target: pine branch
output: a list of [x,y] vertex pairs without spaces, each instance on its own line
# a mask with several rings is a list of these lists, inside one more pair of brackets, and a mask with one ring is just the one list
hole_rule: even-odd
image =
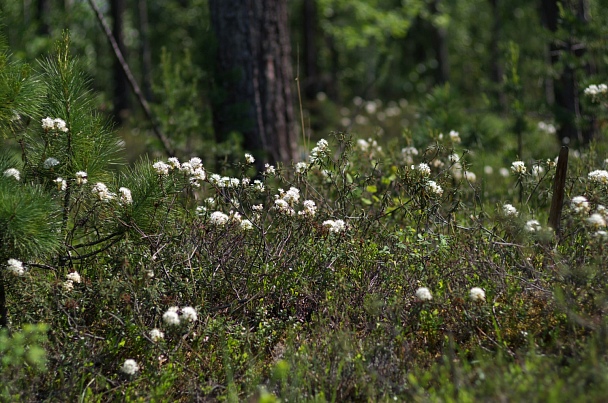
[[98,20],[102,27],[107,38],[111,45],[115,55],[119,62],[127,79],[146,116],[151,123],[154,132],[162,144],[169,157],[175,156],[175,153],[169,141],[169,140],[156,123],[149,106],[142,94],[139,85],[133,76],[127,63],[106,21],[98,7],[95,5],[94,0],[89,0],[89,3],[93,9],[96,15]]

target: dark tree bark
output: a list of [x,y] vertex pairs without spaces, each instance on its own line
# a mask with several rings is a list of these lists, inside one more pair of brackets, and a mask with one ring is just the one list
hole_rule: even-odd
[[[116,58],[113,65],[114,87],[113,101],[114,109],[114,118],[117,124],[121,125],[125,117],[129,111],[129,87],[128,80],[119,61]],[[126,7],[125,0],[111,0],[110,4],[113,27],[112,33],[122,54],[126,57],[123,32],[124,16]]]
[[212,26],[218,41],[216,60],[216,96],[213,107],[214,127],[218,141],[225,140],[230,132],[237,131],[244,135],[244,148],[256,155],[259,163],[266,161],[271,163],[293,161],[296,151],[296,141],[292,88],[294,81],[291,62],[291,49],[289,37],[286,2],[281,0],[209,0]]
[[[582,57],[585,52],[585,46],[572,36],[566,40],[554,39],[549,45],[550,64],[556,68],[562,63],[561,75],[554,80],[549,78],[548,87],[552,92],[548,98],[548,102],[554,102],[555,117],[558,124],[557,136],[562,143],[566,144],[572,141],[577,141],[584,144],[589,142],[594,137],[594,122],[590,121],[585,127],[581,127],[580,123],[583,119],[579,97],[577,74],[574,64],[566,59],[569,53],[575,60]],[[566,10],[574,13],[582,23],[589,22],[588,6],[586,0],[541,0],[541,19],[545,27],[555,34],[559,31],[559,10],[558,3],[561,3]],[[588,63],[585,67],[588,73],[593,69]]]

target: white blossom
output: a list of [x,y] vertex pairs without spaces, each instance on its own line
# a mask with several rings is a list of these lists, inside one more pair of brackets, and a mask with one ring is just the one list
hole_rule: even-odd
[[68,132],[68,129],[65,121],[59,118],[55,118],[54,120],[54,124],[55,128],[56,129],[63,132]]
[[23,266],[23,263],[17,259],[16,259],[10,258],[12,259],[8,259],[7,266],[8,271],[17,276],[22,276],[25,274],[25,270]]
[[434,181],[428,181],[426,185],[426,188],[438,196],[440,196],[443,194],[443,190],[440,185],[439,185]]
[[459,136],[459,132],[453,130],[449,132],[449,136],[451,141],[455,143],[460,143],[461,141],[460,137]]
[[415,294],[417,298],[421,301],[428,301],[432,300],[432,295],[429,289],[425,287],[421,287],[417,289]]
[[119,200],[121,204],[132,204],[132,197],[131,192],[128,188],[124,187],[120,187],[122,188],[119,188],[119,192],[120,196],[119,195]]
[[164,333],[157,328],[152,328],[154,329],[150,330],[149,335],[150,339],[154,342],[160,341],[160,340],[164,339]]
[[188,175],[192,175],[194,172],[194,170],[192,166],[189,162],[183,162],[179,168],[180,172],[183,172]]
[[127,375],[132,375],[136,374],[139,370],[139,366],[135,360],[131,359],[127,359],[123,364],[120,370]]
[[219,211],[214,211],[211,215],[209,219],[211,224],[217,226],[222,226],[226,224],[229,220],[229,216]]
[[108,201],[113,199],[114,198],[114,194],[110,192],[109,191],[107,187],[104,183],[99,182],[97,183],[96,183],[92,189],[93,194],[97,196],[97,198],[101,201]]
[[253,229],[253,225],[250,220],[246,219],[244,220],[242,220],[240,226],[242,230],[247,231],[248,231]]
[[311,217],[315,215],[316,213],[317,208],[314,201],[310,200],[305,200],[303,203],[304,209],[297,214],[301,216]]
[[429,176],[431,172],[431,170],[428,164],[424,163],[420,163],[417,167],[417,169],[423,177]]
[[47,131],[50,130],[54,129],[55,125],[54,121],[52,118],[48,117],[42,119],[42,128]]
[[58,160],[52,157],[49,157],[44,161],[43,166],[45,169],[49,169],[52,168],[60,163]]
[[482,289],[478,287],[473,287],[470,291],[469,296],[471,300],[476,302],[479,301],[485,301],[486,296],[485,295],[485,291]]
[[197,157],[194,157],[189,160],[189,163],[193,170],[194,169],[198,169],[196,168],[202,167],[202,161],[201,159]]
[[196,322],[198,318],[196,310],[192,307],[188,306],[181,308],[181,315],[182,313],[181,319],[182,319],[187,322],[192,322],[190,323]]
[[345,222],[343,220],[339,219],[337,220],[327,220],[322,223],[323,226],[328,228],[330,232],[335,233],[340,233],[346,231],[347,227]]
[[301,174],[305,173],[308,167],[308,163],[304,162],[297,162],[295,166],[295,172],[299,174]]
[[179,313],[178,315],[179,308],[178,307],[171,307],[163,314],[162,318],[164,323],[168,325],[178,326],[180,323]]
[[267,164],[265,164],[265,170],[264,174],[267,175],[272,175],[276,173],[275,167],[271,165]]
[[169,165],[162,161],[158,161],[153,164],[153,168],[155,169],[158,174],[163,176],[168,175],[170,167]]
[[67,183],[63,178],[59,177],[58,177],[53,181],[56,185],[58,190],[61,191],[65,191],[67,187]]
[[6,169],[3,173],[3,176],[8,178],[12,177],[18,181],[20,180],[20,171],[15,168],[8,168],[10,169]]
[[255,158],[250,154],[246,153],[245,155],[245,159],[248,164],[253,164],[255,162]]
[[511,217],[517,217],[519,213],[518,212],[516,208],[511,204],[504,204],[502,207],[503,214],[506,216]]
[[605,185],[608,184],[608,171],[604,170],[595,170],[591,172],[588,175],[589,180],[596,183]]
[[179,159],[175,157],[170,157],[167,162],[171,169],[178,169],[178,171],[181,167],[181,165]]
[[525,226],[525,230],[529,232],[537,232],[541,230],[541,226],[538,220],[530,220],[526,222]]
[[73,281],[69,279],[62,283],[62,287],[64,291],[69,292],[71,292],[74,288],[74,286]]
[[604,218],[601,214],[597,213],[593,213],[589,218],[588,216],[587,221],[592,227],[597,228],[602,228],[606,227],[606,222]]
[[81,283],[81,278],[80,274],[76,271],[69,273],[66,276],[67,280],[70,280],[74,282],[75,283]]
[[275,202],[275,207],[279,213],[285,214],[291,216],[292,216],[296,213],[295,212],[290,206],[288,202],[282,199],[276,199]]
[[575,213],[585,213],[589,212],[590,208],[590,206],[588,200],[583,196],[576,196],[571,199],[571,207]]
[[476,174],[470,171],[464,171],[464,177],[467,181],[472,183],[476,182],[476,178],[477,180]]
[[87,183],[88,177],[87,173],[83,171],[79,171],[75,173],[76,180],[76,184],[78,185],[82,185]]
[[522,161],[514,161],[511,166],[512,173],[513,172],[517,174],[524,174],[526,171],[525,163]]

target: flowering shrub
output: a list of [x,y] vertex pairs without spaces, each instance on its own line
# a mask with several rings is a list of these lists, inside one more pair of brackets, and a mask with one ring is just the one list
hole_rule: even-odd
[[[0,154],[0,261],[3,289],[4,328],[25,332],[27,323],[48,323],[48,341],[35,339],[28,351],[49,356],[45,369],[12,371],[1,393],[24,400],[152,400],[157,398],[182,401],[225,399],[246,400],[265,393],[287,400],[329,398],[340,401],[419,400],[433,389],[434,370],[444,386],[458,364],[469,374],[462,386],[476,394],[481,369],[503,359],[518,374],[520,363],[538,357],[577,357],[578,348],[604,332],[606,260],[605,242],[608,198],[603,161],[592,148],[571,162],[560,234],[546,225],[556,161],[505,158],[502,167],[478,164],[473,151],[464,150],[459,132],[452,130],[416,147],[412,138],[388,147],[340,132],[317,142],[303,161],[273,166],[266,163],[263,172],[255,172],[251,153],[217,173],[199,156],[142,159],[130,167],[120,167],[120,142],[95,110],[78,69],[62,44],[56,56],[45,63],[40,79],[46,102],[23,114],[23,124],[11,132],[22,158]],[[476,353],[500,360],[473,359]]]

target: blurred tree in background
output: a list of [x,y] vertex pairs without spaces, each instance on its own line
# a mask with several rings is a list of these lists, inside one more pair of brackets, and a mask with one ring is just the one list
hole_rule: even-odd
[[[507,119],[517,107],[530,122],[545,121],[556,125],[556,148],[561,140],[586,144],[603,127],[585,114],[587,106],[578,96],[587,84],[599,82],[606,73],[608,12],[599,0],[294,0],[286,2],[245,2],[232,8],[233,15],[224,13],[233,2],[198,0],[99,0],[95,1],[111,24],[133,72],[164,130],[182,156],[201,153],[225,159],[243,147],[255,152],[264,151],[271,161],[285,160],[296,155],[291,145],[298,136],[299,118],[298,83],[301,89],[305,133],[319,137],[334,129],[359,130],[376,127],[389,138],[400,136],[404,129],[416,133],[417,124],[438,131],[460,130],[465,143],[491,144],[498,131],[508,136],[511,125],[488,123]],[[74,52],[84,59],[96,90],[102,91],[97,101],[100,110],[114,114],[133,157],[142,152],[160,153],[156,140],[147,134],[152,127],[135,104],[104,35],[86,1],[40,0],[0,0],[7,41],[17,58],[27,62],[44,53],[66,28],[72,33]],[[286,129],[276,139],[251,133],[273,122]],[[275,30],[260,30],[274,22],[262,19],[279,12],[290,32],[277,25]],[[262,88],[275,73],[281,73],[282,89]],[[280,110],[264,109],[274,101],[273,90],[284,98]],[[248,51],[239,59],[229,57],[239,46]],[[239,102],[250,112],[230,116]],[[277,49],[281,51],[270,61],[266,56]],[[517,84],[513,80],[512,71],[517,71]],[[241,85],[233,81],[241,73]],[[513,59],[512,49],[517,49],[517,60]],[[252,110],[264,118],[256,120]]]

